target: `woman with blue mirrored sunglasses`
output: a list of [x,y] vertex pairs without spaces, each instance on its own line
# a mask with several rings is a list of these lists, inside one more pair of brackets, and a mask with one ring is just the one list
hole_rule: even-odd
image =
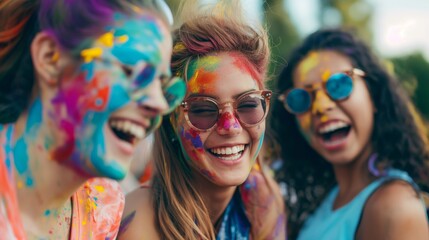
[[429,226],[424,204],[422,190],[429,191],[429,154],[427,132],[423,124],[419,124],[419,117],[411,103],[397,83],[379,63],[367,46],[348,32],[338,29],[328,29],[315,32],[306,38],[300,47],[295,49],[278,79],[277,91],[283,93],[273,105],[271,124],[281,148],[283,163],[283,169],[278,172],[278,179],[285,182],[289,196],[286,201],[289,211],[289,239],[307,240],[311,239],[332,240],[375,239],[429,239]]
[[[323,89],[330,98],[334,101],[341,101],[347,99],[353,91],[353,77],[356,75],[364,78],[365,74],[362,70],[355,68],[351,70],[345,71],[333,74],[325,81],[323,81],[322,86]],[[313,94],[320,89],[313,86],[309,86],[304,88],[293,88],[280,95],[278,98],[284,105],[284,106],[290,113],[295,114],[301,114],[306,112],[309,110],[314,99]]]

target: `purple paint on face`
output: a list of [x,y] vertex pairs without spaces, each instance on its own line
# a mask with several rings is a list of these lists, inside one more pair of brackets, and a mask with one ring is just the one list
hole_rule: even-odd
[[208,178],[208,179],[213,180],[214,178],[213,172],[212,174],[210,171],[209,171],[205,169],[201,169],[201,174],[202,174]]
[[219,120],[218,121],[218,130],[223,129],[221,128],[228,130],[231,128],[239,128],[240,126],[240,125],[237,118],[232,114],[229,112],[225,112],[227,113],[222,114]]
[[137,77],[134,83],[135,87],[139,88],[143,88],[150,84],[154,78],[156,72],[156,68],[153,66],[149,64],[145,66],[145,67],[142,71]]
[[185,132],[184,129],[182,129],[181,134],[185,139],[191,141],[192,144],[195,148],[200,149],[198,148],[202,149],[203,148],[203,144],[200,137],[198,132],[192,129],[188,129],[190,130]]

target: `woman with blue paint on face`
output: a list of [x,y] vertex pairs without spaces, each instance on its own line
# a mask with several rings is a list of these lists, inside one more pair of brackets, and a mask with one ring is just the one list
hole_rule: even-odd
[[187,84],[186,98],[178,109],[165,118],[159,132],[155,134],[154,164],[156,172],[149,184],[128,194],[119,239],[139,239],[143,236],[148,239],[285,239],[285,215],[280,191],[271,176],[267,175],[258,157],[265,131],[265,120],[270,106],[271,92],[264,87],[265,76],[269,58],[269,52],[266,32],[255,25],[255,29],[242,19],[239,1],[221,1],[205,10],[197,7],[196,1],[186,1],[182,9],[183,24],[175,31],[172,64],[173,74],[184,78]]
[[124,198],[116,181],[125,177],[138,142],[159,125],[162,115],[172,110],[183,98],[186,84],[179,78],[171,76],[170,65],[172,41],[169,29],[171,22],[171,12],[162,0],[144,1],[135,0],[117,1],[96,0],[90,1],[41,0],[37,1],[5,0],[0,5],[0,112],[0,231],[3,239],[115,239],[124,204]]
[[418,117],[413,106],[396,82],[379,63],[366,45],[349,33],[340,29],[318,30],[306,38],[303,43],[293,51],[286,66],[278,79],[277,87],[280,95],[274,105],[272,115],[272,127],[282,148],[283,170],[278,173],[278,177],[287,184],[289,197],[286,202],[290,212],[288,225],[290,239],[321,239],[332,240],[371,239],[429,239],[429,225],[422,200],[423,196],[422,190],[429,191],[429,159],[428,142],[423,131],[419,128]]

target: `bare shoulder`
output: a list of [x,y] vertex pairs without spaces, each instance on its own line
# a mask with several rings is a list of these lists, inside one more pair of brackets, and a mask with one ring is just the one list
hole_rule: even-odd
[[403,181],[397,180],[385,184],[378,189],[368,200],[364,209],[360,226],[357,235],[357,239],[416,239],[429,239],[429,227],[424,207],[416,192],[411,185]]
[[129,240],[138,239],[160,239],[157,232],[155,225],[155,215],[153,206],[152,201],[152,191],[147,188],[139,188],[129,193],[126,197],[125,204],[125,208],[118,236],[118,239],[125,239]]

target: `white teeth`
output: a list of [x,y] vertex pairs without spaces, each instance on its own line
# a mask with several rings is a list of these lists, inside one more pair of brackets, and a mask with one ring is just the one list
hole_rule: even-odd
[[218,155],[226,155],[237,154],[245,149],[245,145],[237,145],[232,147],[228,147],[214,148],[210,149],[210,151]]
[[136,138],[141,139],[143,139],[145,133],[145,129],[141,126],[129,121],[125,120],[113,120],[109,122],[109,123],[111,127],[123,132],[125,132],[132,135]]
[[348,124],[344,122],[338,121],[334,122],[332,122],[320,128],[319,128],[318,132],[319,134],[323,134],[334,131],[341,128],[348,126]]

